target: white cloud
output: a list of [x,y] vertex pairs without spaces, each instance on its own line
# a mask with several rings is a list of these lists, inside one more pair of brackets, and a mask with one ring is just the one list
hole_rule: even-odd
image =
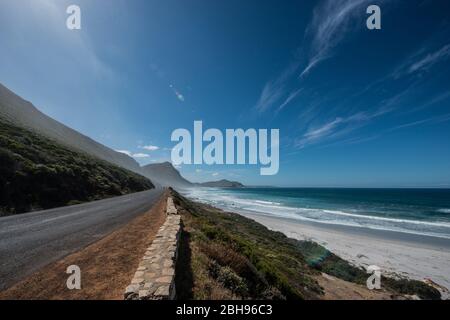
[[143,153],[136,153],[132,155],[134,158],[146,158],[151,157],[147,154]]
[[130,151],[124,150],[114,150],[117,152],[125,154],[129,156],[132,156],[132,153]]
[[127,150],[114,150],[117,152],[122,153],[134,158],[146,158],[151,157],[147,154],[143,153],[133,153]]
[[157,146],[152,145],[149,145],[145,146],[141,146],[138,148],[144,149],[150,151],[154,151],[159,150],[159,147]]

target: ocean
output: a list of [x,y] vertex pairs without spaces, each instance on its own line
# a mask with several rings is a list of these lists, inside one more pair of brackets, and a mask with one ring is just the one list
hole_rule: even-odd
[[276,217],[334,225],[340,225],[400,232],[431,236],[450,239],[450,189],[354,189],[332,188],[264,188],[223,189],[219,188],[196,188],[185,190],[184,194],[192,199],[234,212],[245,211]]

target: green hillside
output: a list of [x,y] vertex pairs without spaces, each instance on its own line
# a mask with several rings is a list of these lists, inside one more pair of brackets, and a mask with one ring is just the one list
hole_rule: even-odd
[[41,209],[46,209],[136,192],[154,188],[153,184],[147,179],[137,174],[86,154],[72,150],[54,141],[0,119],[0,215],[16,214]]

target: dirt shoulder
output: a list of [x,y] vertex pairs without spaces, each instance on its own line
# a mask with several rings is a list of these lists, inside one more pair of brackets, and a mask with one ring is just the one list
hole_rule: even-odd
[[[129,284],[144,253],[153,240],[159,228],[165,220],[166,216],[165,211],[167,191],[149,211],[132,220],[131,222],[98,241],[77,252],[47,266],[6,290],[0,293],[0,299],[48,299],[52,300],[67,299],[80,299],[99,300],[122,299],[125,288]],[[69,276],[66,272],[67,266],[76,265],[81,268],[81,290],[69,290],[66,286],[66,281]]]

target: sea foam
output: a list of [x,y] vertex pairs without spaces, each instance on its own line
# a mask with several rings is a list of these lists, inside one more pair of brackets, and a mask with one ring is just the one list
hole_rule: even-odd
[[[341,210],[334,210],[286,205],[279,201],[273,201],[254,199],[235,194],[231,191],[220,189],[204,188],[206,189],[192,189],[186,196],[221,208],[227,210],[238,212],[251,212],[268,216],[334,225],[338,225],[354,227],[362,227],[371,229],[392,231],[432,236],[450,239],[450,223],[442,221],[428,221],[408,219],[393,218],[364,213],[363,211],[357,212],[348,212]],[[441,209],[439,212],[450,213],[450,209]]]

